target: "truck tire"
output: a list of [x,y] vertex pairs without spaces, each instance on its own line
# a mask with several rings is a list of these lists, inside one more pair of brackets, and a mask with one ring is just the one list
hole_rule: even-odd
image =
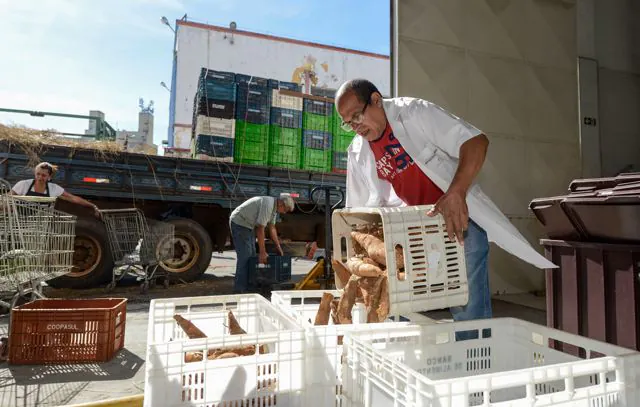
[[74,248],[74,269],[69,273],[51,280],[46,283],[49,285],[56,288],[89,288],[99,286],[111,280],[114,266],[111,254],[106,230],[104,224],[96,219],[79,217],[77,220],[76,225]]
[[181,218],[169,219],[168,222],[174,225],[175,244],[174,245],[174,258],[169,261],[164,261],[162,264],[163,269],[167,272],[171,281],[176,281],[191,282],[200,278],[206,271],[211,261],[213,243],[207,231],[198,223],[190,219]]

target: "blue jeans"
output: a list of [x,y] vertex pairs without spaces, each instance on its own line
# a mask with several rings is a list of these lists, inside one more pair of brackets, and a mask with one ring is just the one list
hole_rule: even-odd
[[[464,306],[459,306],[450,308],[454,321],[461,321],[490,318],[492,317],[491,293],[490,292],[488,270],[488,262],[489,244],[486,232],[481,227],[470,219],[467,231],[465,233],[464,244],[466,265],[469,293],[468,303]],[[456,333],[456,340],[477,339],[478,335],[477,331],[463,331]],[[484,330],[482,336],[486,337],[490,336],[490,329]]]
[[254,230],[230,222],[230,228],[233,242],[237,257],[236,269],[234,281],[234,293],[239,294],[244,293],[248,291],[249,267],[249,259],[256,256],[256,238]]

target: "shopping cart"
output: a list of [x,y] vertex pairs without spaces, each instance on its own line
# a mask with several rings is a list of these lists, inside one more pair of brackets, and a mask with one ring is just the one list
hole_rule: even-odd
[[145,293],[151,284],[153,285],[158,277],[164,277],[164,287],[168,288],[169,282],[167,273],[161,266],[162,262],[173,258],[174,252],[174,227],[171,223],[156,221],[145,218],[140,210],[134,208],[128,209],[100,210],[101,215],[107,230],[111,251],[115,266],[111,281],[106,289],[112,290],[121,279],[128,275],[135,276],[141,283],[141,292]]
[[[10,186],[5,180],[0,180],[0,292],[4,294],[0,300],[0,304],[11,309],[21,297],[34,299],[42,297],[42,283],[67,273],[73,268],[73,259],[76,217],[53,208],[54,198],[36,198],[34,202],[30,197],[12,196]],[[2,300],[8,298],[7,294],[12,298],[9,302]]]

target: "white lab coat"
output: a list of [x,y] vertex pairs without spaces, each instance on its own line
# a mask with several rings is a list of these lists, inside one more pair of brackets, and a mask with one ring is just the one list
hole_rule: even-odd
[[[469,124],[445,111],[436,105],[420,99],[402,97],[383,100],[383,107],[396,138],[425,174],[443,191],[447,191],[457,169],[460,148],[463,143],[482,132]],[[390,183],[378,178],[374,156],[367,141],[356,135],[348,149],[347,194],[346,207],[389,207],[405,205],[395,193]],[[476,183],[468,190],[467,201],[470,217],[487,232],[489,240],[508,252],[541,269],[553,268],[557,267],[536,251]]]

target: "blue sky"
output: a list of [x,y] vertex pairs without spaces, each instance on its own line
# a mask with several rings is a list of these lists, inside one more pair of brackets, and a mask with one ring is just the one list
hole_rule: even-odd
[[[108,0],[0,0],[0,8],[3,19],[0,31],[0,107],[82,114],[88,114],[88,110],[102,110],[110,124],[119,129],[137,130],[138,99],[154,100],[156,108],[154,131],[156,145],[166,138],[168,117],[169,92],[158,84],[163,80],[170,87],[173,32],[159,21],[165,15],[172,23],[186,13],[189,20],[226,26],[233,20],[241,29],[385,54],[389,54],[389,0]],[[82,132],[87,125],[85,121],[47,118],[34,118],[24,115],[0,113],[0,122],[19,124],[40,128],[54,128],[61,131]]]

